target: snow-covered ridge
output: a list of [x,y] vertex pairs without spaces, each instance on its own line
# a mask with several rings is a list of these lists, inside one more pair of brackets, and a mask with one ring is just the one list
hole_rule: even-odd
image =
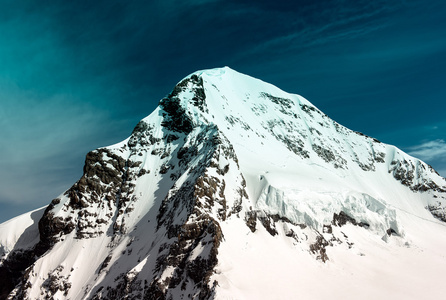
[[[280,184],[284,185],[289,180],[294,187],[296,180],[313,181],[313,190],[319,191],[329,185],[329,190],[342,192],[354,190],[358,186],[374,199],[381,199],[384,189],[394,190],[395,179],[413,191],[422,191],[429,190],[442,193],[446,192],[445,181],[430,166],[410,156],[393,146],[385,144],[339,125],[301,96],[286,93],[276,87],[225,67],[226,68],[200,71],[185,78],[180,84],[187,91],[178,95],[178,101],[196,125],[202,122],[216,125],[231,142],[241,163],[242,172],[247,179],[260,176],[268,179],[278,172]],[[192,90],[200,90],[206,99],[200,99],[200,104],[189,100],[198,98],[190,94]],[[411,206],[404,199],[383,199],[384,202],[392,201],[399,207]],[[257,188],[256,179],[248,190]],[[193,80],[197,76],[201,76],[199,81]],[[299,168],[302,172],[292,172]],[[423,206],[429,205],[421,200]],[[259,195],[254,195],[255,202]],[[274,177],[269,181],[277,181]]]
[[[287,93],[272,85],[225,67],[195,72],[181,80],[153,113],[139,122],[128,139],[114,145],[98,149],[87,154],[82,178],[38,213],[33,212],[0,225],[0,245],[2,252],[0,275],[3,285],[0,298],[31,299],[46,297],[78,299],[154,298],[241,299],[295,298],[296,292],[312,299],[327,297],[310,282],[298,286],[292,278],[307,275],[326,282],[332,295],[345,297],[344,291],[329,283],[335,278],[359,284],[377,276],[390,281],[396,276],[393,270],[404,268],[407,274],[416,274],[403,260],[394,258],[394,253],[420,260],[428,271],[446,264],[438,249],[444,249],[446,242],[441,237],[445,231],[446,183],[431,167],[396,148],[341,126],[301,96]],[[393,269],[362,274],[353,278],[348,275],[380,261],[394,259]],[[388,291],[377,283],[367,292],[375,298],[382,298]],[[287,287],[277,292],[277,278],[282,278]]]

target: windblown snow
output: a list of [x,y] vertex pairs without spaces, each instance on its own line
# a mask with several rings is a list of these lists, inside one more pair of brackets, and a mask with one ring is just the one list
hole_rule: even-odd
[[328,297],[338,299],[441,299],[446,292],[443,273],[446,267],[446,181],[428,165],[392,146],[344,127],[332,120],[302,96],[287,93],[272,85],[225,67],[195,72],[179,82],[153,113],[139,122],[129,138],[115,145],[98,149],[87,154],[82,178],[45,208],[22,215],[0,225],[0,261],[1,299],[323,299]]

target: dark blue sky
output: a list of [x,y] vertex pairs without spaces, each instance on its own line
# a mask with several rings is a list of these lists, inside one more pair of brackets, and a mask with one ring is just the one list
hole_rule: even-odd
[[0,16],[0,222],[26,211],[42,206],[71,186],[81,176],[85,154],[90,150],[118,142],[126,138],[140,119],[148,115],[179,80],[195,70],[226,66],[276,85],[286,91],[302,95],[339,123],[402,149],[428,162],[445,177],[446,173],[446,1],[253,1],[196,0],[184,1],[25,1],[2,0]]

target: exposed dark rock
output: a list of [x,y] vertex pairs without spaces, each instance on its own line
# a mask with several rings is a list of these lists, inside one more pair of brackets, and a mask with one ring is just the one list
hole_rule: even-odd
[[330,244],[323,236],[319,235],[318,235],[316,239],[316,242],[310,245],[310,250],[313,254],[317,254],[316,259],[319,259],[325,262],[330,259],[328,257],[328,256],[326,252],[326,247],[330,245]]
[[173,134],[169,134],[168,136],[167,134],[166,141],[168,143],[170,143],[179,139],[179,137],[178,136]]
[[27,280],[25,274],[25,270],[32,264],[36,261],[35,250],[31,249],[29,250],[20,250],[12,251],[8,256],[6,260],[2,259],[2,262],[0,266],[0,299],[7,299],[8,295],[14,288],[14,287],[20,283],[26,283]]
[[425,192],[431,190],[431,191],[435,191],[443,193],[446,193],[446,186],[441,187],[436,184],[435,182],[426,180],[423,180],[423,182],[414,185],[410,188],[414,191]]
[[354,225],[358,225],[358,222],[353,218],[347,215],[345,212],[342,211],[338,214],[334,213],[333,218],[332,224],[336,226],[342,226],[348,223],[350,223]]
[[219,205],[218,214],[219,219],[223,221],[226,219],[227,208],[225,195],[224,194],[225,186],[225,182],[218,179],[218,178],[205,174],[205,175],[198,178],[195,185],[194,197],[200,200],[204,205],[204,209],[210,210],[218,204]]
[[295,108],[295,105],[293,101],[289,99],[280,97],[274,96],[268,93],[263,92],[259,94],[262,97],[268,99],[279,106],[279,111],[284,114],[287,115],[292,116],[297,119],[298,118],[297,114],[293,111],[293,108]]
[[278,214],[269,214],[262,211],[255,211],[251,210],[246,212],[245,217],[245,222],[248,227],[252,232],[256,231],[257,220],[259,220],[268,232],[273,236],[277,235],[278,233],[276,229],[275,224],[280,221],[286,223],[296,226],[298,226],[302,229],[306,228],[306,225],[302,224],[297,224],[293,222],[287,218]]
[[301,110],[303,111],[312,117],[313,117],[313,113],[316,113],[324,117],[327,117],[327,115],[326,115],[319,110],[313,106],[304,104],[300,104]]
[[[174,231],[178,232],[177,239],[169,246],[166,245],[160,248],[160,252],[164,252],[167,248],[167,255],[160,255],[157,260],[158,274],[168,267],[175,267],[174,275],[166,281],[160,281],[160,279],[155,279],[151,282],[149,290],[156,295],[166,297],[169,288],[174,288],[186,282],[188,278],[192,279],[200,299],[209,299],[212,293],[212,289],[209,284],[210,278],[217,263],[218,248],[223,237],[221,229],[217,221],[206,214],[200,214],[189,221],[179,228],[176,227]],[[209,251],[202,251],[208,255],[203,254],[191,259],[191,252],[198,247],[202,247],[209,248]]]
[[228,215],[229,218],[232,214],[236,214],[239,218],[239,212],[241,212],[242,208],[242,204],[244,200],[248,200],[248,195],[246,191],[246,182],[243,176],[244,175],[240,175],[242,176],[241,188],[240,186],[237,190],[239,197],[239,198],[234,200],[233,206],[231,209],[231,210]]
[[373,171],[375,170],[375,166],[372,161],[368,164],[365,164],[358,161],[357,162],[358,164],[361,169],[365,171]]
[[194,96],[192,99],[194,105],[198,107],[203,112],[207,111],[205,100],[206,97],[203,84],[203,79],[195,74],[190,77],[183,80],[174,87],[173,91],[169,94],[169,98],[179,96],[179,94],[187,89],[193,92]]
[[388,228],[386,232],[388,236],[394,235],[398,235],[398,233],[392,228]]
[[160,171],[159,170],[160,174],[166,174],[171,168],[172,170],[174,166],[170,164],[167,163],[162,165],[161,164]]
[[68,293],[70,288],[71,288],[71,284],[69,280],[70,275],[66,276],[63,276],[60,274],[63,270],[63,266],[59,266],[58,268],[49,273],[47,279],[43,282],[42,287],[45,291],[45,298],[43,299],[53,299],[53,295],[57,293],[59,291],[63,292],[64,297],[65,295],[66,297]]
[[376,154],[375,152],[375,161],[379,163],[385,163],[385,153],[381,152],[377,152]]
[[289,229],[286,233],[285,231],[285,235],[288,237],[290,237],[296,240],[297,241],[299,241],[299,239],[293,229]]
[[246,211],[245,222],[246,224],[251,231],[251,232],[255,232],[256,231],[256,227],[257,213],[254,211],[248,211],[247,213]]
[[277,235],[278,233],[275,227],[275,225],[274,220],[273,220],[267,215],[258,215],[258,217],[257,217],[261,223],[269,233],[273,236]]
[[191,77],[185,79],[176,85],[171,93],[165,98],[160,101],[160,105],[167,114],[164,115],[164,120],[161,125],[174,132],[179,132],[187,134],[191,132],[194,126],[190,118],[184,109],[180,104],[179,94],[187,89],[188,89],[194,93],[194,97],[192,99],[192,103],[205,113],[207,110],[205,99],[206,98],[203,86],[203,82],[202,78],[196,75],[192,75]]
[[363,222],[359,222],[358,225],[359,226],[364,228],[367,229],[370,227],[370,224]]
[[[348,223],[350,223],[356,226],[362,227],[367,229],[370,225],[367,223],[361,221],[361,222],[356,221],[356,220],[345,213],[345,212],[342,211],[338,214],[334,213],[332,223],[332,225],[341,227],[342,226]],[[326,226],[328,225],[324,225],[324,227]]]
[[178,165],[184,167],[188,165],[192,159],[196,157],[198,153],[198,148],[194,145],[190,145],[192,146],[186,146],[179,149],[177,153],[177,158],[181,160],[179,162]]
[[325,233],[332,234],[333,230],[332,231],[332,226],[330,225],[323,225],[323,233]]
[[394,178],[401,182],[404,185],[410,187],[412,186],[414,177],[414,167],[412,163],[405,160],[403,161],[392,161],[391,164],[393,167],[388,171],[393,174]]
[[381,143],[378,139],[370,137],[361,132],[356,131],[352,131],[358,135],[368,138],[372,140],[376,143]]
[[[106,299],[142,299],[143,295],[144,289],[142,285],[142,281],[135,276],[138,273],[129,272],[120,274],[115,280],[115,285],[112,287],[107,287],[105,291],[102,289],[98,290],[96,294],[92,298],[93,300]],[[149,298],[152,299],[158,299],[156,298]]]
[[438,201],[437,205],[429,205],[425,208],[429,210],[434,217],[441,221],[446,222],[446,207],[441,205],[440,201],[439,203]]
[[39,244],[46,246],[41,248],[45,249],[51,247],[58,241],[61,233],[68,234],[75,229],[75,225],[72,221],[71,216],[64,219],[61,217],[55,217],[49,206],[40,220],[38,224],[39,228],[40,238]]
[[108,266],[109,262],[111,261],[112,255],[108,255],[104,260],[98,270],[98,274],[99,273]]
[[140,177],[146,174],[149,174],[150,172],[150,170],[147,170],[143,168],[141,168],[140,171],[139,171],[137,176]]
[[[404,185],[408,187],[413,191],[418,192],[425,192],[430,190],[439,192],[446,193],[446,186],[440,186],[431,180],[422,177],[422,172],[418,171],[419,169],[426,170],[424,163],[418,162],[416,166],[413,163],[406,160],[402,160],[396,161],[396,160],[391,162],[391,166],[388,173],[392,173],[395,179],[399,181]],[[428,165],[428,172],[436,172]]]
[[160,101],[160,105],[167,114],[164,115],[164,119],[161,124],[164,127],[172,131],[177,132],[183,133],[187,134],[191,132],[193,128],[193,124],[191,120],[187,115],[185,110],[180,104],[180,100],[175,97],[168,97],[170,98],[165,98]]
[[316,154],[320,157],[326,162],[328,163],[332,163],[335,168],[340,168],[344,169],[348,167],[346,167],[347,162],[345,159],[340,156],[335,155],[335,154],[332,150],[324,148],[316,144],[312,144],[312,148]]
[[304,142],[293,135],[287,135],[277,134],[273,131],[272,130],[270,131],[276,139],[284,143],[289,150],[300,156],[304,158],[310,158],[308,150],[304,150]]
[[281,221],[287,223],[298,226],[300,226],[300,225],[293,222],[286,217],[282,216],[278,214],[268,214],[268,218],[269,217],[275,222]]
[[193,86],[192,90],[194,93],[194,97],[192,98],[193,104],[199,108],[202,112],[208,112],[205,101],[206,97],[203,84],[203,79],[200,77],[196,75],[192,75],[190,79],[192,80]]
[[154,128],[145,122],[146,121],[141,120],[136,126],[133,131],[130,137],[127,145],[131,148],[138,148],[135,146],[138,146],[141,150],[141,148],[145,148],[148,146],[153,145],[160,142],[162,140],[153,136],[152,132]]

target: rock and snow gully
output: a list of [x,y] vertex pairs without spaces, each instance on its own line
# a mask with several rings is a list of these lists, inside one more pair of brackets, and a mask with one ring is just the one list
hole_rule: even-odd
[[83,176],[69,189],[44,208],[22,215],[0,225],[0,299],[319,299],[327,297],[354,299],[395,298],[399,299],[432,298],[444,296],[443,271],[446,266],[446,181],[428,165],[396,148],[344,127],[332,120],[303,97],[285,92],[271,85],[226,67],[196,72],[183,79],[149,116],[139,122],[129,138],[117,144],[87,153]]

